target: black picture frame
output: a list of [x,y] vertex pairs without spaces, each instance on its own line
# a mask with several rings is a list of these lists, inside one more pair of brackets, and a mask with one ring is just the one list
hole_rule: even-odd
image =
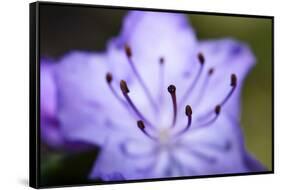
[[240,17],[255,18],[263,18],[270,19],[272,24],[272,88],[272,156],[272,170],[263,172],[241,173],[229,174],[207,175],[197,176],[181,177],[165,178],[151,179],[135,180],[117,181],[103,182],[80,184],[66,184],[59,187],[91,185],[112,184],[142,182],[176,180],[200,178],[204,178],[234,176],[240,176],[262,174],[273,174],[275,170],[274,167],[274,16],[253,15],[243,14],[236,14],[212,12],[189,11],[185,10],[174,10],[150,8],[114,6],[83,4],[74,3],[44,2],[37,1],[39,2],[29,3],[30,19],[29,27],[30,51],[30,63],[29,67],[30,71],[29,80],[29,121],[30,125],[29,130],[29,185],[34,188],[57,187],[55,186],[42,186],[40,182],[40,63],[40,26],[39,28],[40,20],[40,7],[44,5],[67,6],[100,8],[126,10],[133,10],[156,11],[162,12],[183,13],[193,13],[204,15],[216,15]]

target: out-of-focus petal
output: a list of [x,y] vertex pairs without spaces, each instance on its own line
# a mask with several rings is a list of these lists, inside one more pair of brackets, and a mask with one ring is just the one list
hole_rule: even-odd
[[60,128],[67,139],[80,140],[90,140],[98,143],[102,143],[106,135],[106,127],[104,127],[106,120],[104,113],[104,105],[107,99],[104,93],[106,89],[105,74],[107,68],[102,55],[97,55],[89,53],[79,52],[71,52],[63,57],[57,64],[55,76],[56,83],[58,87],[57,93],[58,95],[58,116],[60,123]]
[[55,117],[57,109],[57,99],[56,95],[57,91],[55,82],[54,77],[54,65],[53,61],[50,61],[46,59],[42,59],[40,65],[40,113],[45,116],[48,117]]
[[[110,132],[115,128],[128,126],[128,124],[133,118],[113,94],[110,89],[105,79],[106,74],[108,70],[104,55],[79,52],[71,52],[60,60],[56,68],[55,78],[58,88],[58,114],[61,128],[66,138],[76,140],[83,140],[101,145]],[[135,121],[132,122],[135,126]]]
[[174,81],[173,79],[184,73],[187,69],[189,64],[194,58],[197,44],[194,32],[187,20],[185,15],[170,13],[164,13],[145,11],[134,11],[129,13],[124,22],[120,35],[109,42],[108,49],[108,61],[112,69],[118,77],[130,81],[136,78],[135,77],[128,63],[124,50],[124,45],[127,44],[131,47],[132,53],[132,59],[137,69],[153,95],[157,95],[158,91],[156,90],[159,85],[158,77],[159,69],[159,60],[162,56],[164,59],[164,87]]
[[40,125],[40,129],[41,137],[42,141],[52,147],[59,147],[63,145],[63,138],[58,125],[57,118],[57,88],[54,77],[54,72],[55,66],[53,61],[45,59],[41,59],[40,66]]
[[245,151],[244,157],[244,161],[247,167],[250,172],[258,172],[267,171],[267,170],[263,164],[254,157],[248,153],[246,152]]
[[62,134],[57,122],[55,122],[55,118],[47,118],[41,117],[40,122],[40,129],[41,139],[44,143],[53,148],[62,148],[64,144],[65,141],[64,140],[63,134]]

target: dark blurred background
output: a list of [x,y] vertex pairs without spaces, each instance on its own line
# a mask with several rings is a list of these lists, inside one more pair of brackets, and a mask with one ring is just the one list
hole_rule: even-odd
[[[227,16],[220,16],[193,14],[187,14],[188,17],[197,34],[197,37],[201,40],[212,38],[216,38],[231,37],[249,44],[255,54],[257,61],[257,65],[248,76],[243,90],[242,99],[242,125],[248,150],[253,154],[270,170],[272,169],[272,50],[272,23],[271,19],[263,18],[251,18]],[[96,51],[103,51],[109,38],[117,35],[120,29],[122,19],[127,12],[123,10],[114,10],[101,8],[45,5],[40,7],[40,46],[41,56],[45,56],[54,58],[58,58],[73,49]],[[60,165],[54,161],[59,158],[59,154],[44,151],[42,161],[46,174],[51,162],[51,168]]]

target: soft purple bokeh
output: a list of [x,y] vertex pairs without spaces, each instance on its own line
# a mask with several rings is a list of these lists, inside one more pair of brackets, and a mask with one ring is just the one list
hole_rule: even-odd
[[[53,146],[60,146],[65,140],[92,143],[101,147],[101,151],[91,173],[89,178],[100,178],[104,180],[141,179],[185,176],[251,172],[256,171],[265,171],[264,167],[246,151],[239,124],[240,118],[240,94],[244,79],[256,60],[247,45],[231,39],[224,39],[205,41],[198,41],[192,28],[187,21],[184,15],[178,14],[134,11],[129,13],[125,19],[119,36],[109,41],[106,52],[102,53],[72,52],[67,54],[55,64],[48,63],[44,60],[41,61],[41,128],[43,140]],[[141,119],[127,104],[122,104],[110,89],[105,77],[109,71],[113,77],[111,84],[120,99],[125,100],[119,86],[120,80],[125,80],[130,90],[129,96],[143,115],[153,124],[154,128],[146,125],[145,131],[156,139],[151,139],[138,128],[136,122]],[[225,104],[221,105],[221,112],[215,121],[202,128],[202,123],[206,122],[206,113],[212,112],[210,118],[214,117],[214,109],[226,96],[231,91],[230,80],[232,73],[236,76],[238,82],[234,92]],[[132,52],[131,59],[152,97],[153,101],[151,102],[132,69],[124,49],[124,45],[129,45]],[[173,116],[173,109],[171,97],[166,88],[171,84],[175,85],[178,105],[178,113],[174,127],[170,126]],[[186,132],[180,133],[186,125],[188,120],[184,110],[186,105],[190,105],[192,109],[192,124]],[[200,51],[205,59],[200,76],[192,89],[190,89],[201,67],[198,57]],[[187,98],[181,99],[189,88]],[[163,57],[164,65],[158,64]],[[209,77],[210,70],[214,71]],[[156,104],[156,109],[152,102]]]
[[66,137],[64,132],[62,129],[58,115],[60,106],[57,105],[59,104],[58,97],[58,89],[57,82],[55,76],[55,72],[57,69],[55,64],[53,60],[43,59],[42,58],[40,66],[40,100],[40,123],[41,127],[40,129],[41,137],[41,141],[49,146],[49,148],[57,150],[62,150],[74,152],[79,152],[88,150],[92,150],[94,148],[93,144],[83,140],[75,139],[71,139]]

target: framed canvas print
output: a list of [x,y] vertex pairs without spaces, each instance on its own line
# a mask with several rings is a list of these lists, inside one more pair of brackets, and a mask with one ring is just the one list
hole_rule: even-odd
[[44,2],[35,2],[30,4],[30,186],[37,188],[64,186],[120,183],[183,179],[274,173],[273,101],[274,27],[273,17],[269,16],[168,10]]

